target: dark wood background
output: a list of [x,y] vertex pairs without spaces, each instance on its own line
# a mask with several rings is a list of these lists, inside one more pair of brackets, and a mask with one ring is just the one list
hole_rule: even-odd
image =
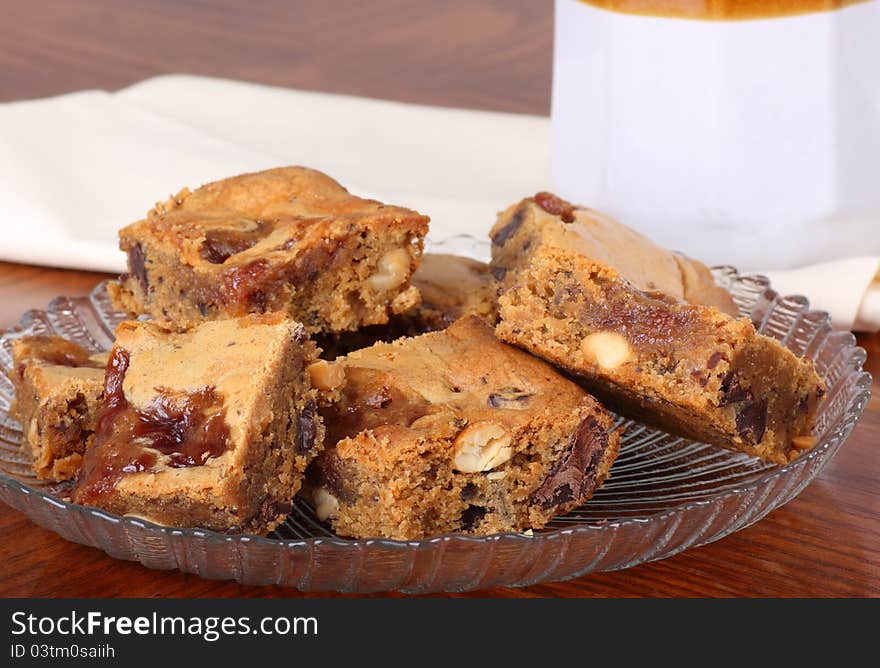
[[[157,74],[180,72],[245,79],[277,85],[430,104],[548,114],[552,68],[552,3],[548,0],[377,0],[367,3],[274,0],[257,3],[229,0],[206,2],[163,0],[62,2],[3,0],[0,8],[0,101],[40,97],[86,88],[116,89]],[[873,398],[861,422],[829,467],[799,497],[757,524],[716,543],[661,561],[621,571],[521,589],[499,588],[464,595],[511,597],[536,596],[649,596],[874,597],[880,595],[880,399]],[[183,596],[244,597],[305,595],[291,589],[246,587],[175,572],[150,571],[138,564],[114,560],[97,550],[69,543],[0,504],[0,596]],[[0,327],[12,325],[27,308],[43,308],[53,296],[85,294],[104,275],[0,263]],[[868,368],[877,377],[880,372],[880,336],[860,335],[860,343],[869,350]]]

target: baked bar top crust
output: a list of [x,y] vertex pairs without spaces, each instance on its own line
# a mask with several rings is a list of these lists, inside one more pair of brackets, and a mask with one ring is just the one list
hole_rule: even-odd
[[425,332],[444,329],[466,315],[474,314],[494,325],[497,320],[497,289],[490,276],[488,264],[463,256],[427,253],[423,257],[422,263],[413,276],[412,282],[420,291],[422,302],[403,315],[413,317],[421,323]]
[[492,272],[497,279],[503,281],[508,272],[515,272],[527,265],[529,255],[543,248],[556,248],[571,251],[615,269],[638,289],[647,292],[659,292],[690,303],[712,306],[732,316],[739,315],[737,308],[728,292],[716,284],[708,268],[698,261],[660,247],[636,231],[595,210],[573,205],[550,193],[542,192],[513,205],[502,212],[490,233],[492,244]]
[[12,347],[14,372],[12,379],[17,397],[10,414],[21,423],[23,435],[22,448],[30,452],[34,474],[40,479],[62,481],[74,478],[81,464],[82,454],[91,442],[101,397],[107,354],[93,353],[58,336],[27,336],[14,341]]
[[344,368],[345,382],[339,400],[321,409],[327,428],[327,448],[312,467],[313,479],[319,491],[317,504],[332,497],[334,528],[343,535],[413,538],[455,531],[482,533],[538,528],[555,516],[585,502],[606,477],[617,452],[620,437],[612,431],[614,419],[587,394],[543,362],[494,338],[490,325],[476,316],[467,316],[445,330],[356,351],[332,364]]
[[116,306],[132,314],[143,313],[171,320],[197,320],[239,316],[252,312],[282,311],[301,321],[309,331],[339,331],[387,321],[388,315],[402,311],[418,302],[418,292],[408,281],[420,262],[423,236],[427,233],[428,218],[412,210],[354,196],[333,179],[321,172],[301,167],[286,167],[243,175],[208,184],[192,192],[185,190],[150,211],[146,218],[120,230],[120,247],[128,255],[128,270],[110,290]]
[[207,184],[192,192],[186,189],[174,197],[159,203],[148,213],[146,219],[122,229],[121,238],[135,237],[139,230],[161,237],[161,244],[180,253],[181,262],[193,266],[205,264],[241,266],[270,252],[273,257],[286,258],[297,256],[305,248],[320,245],[328,231],[346,230],[349,225],[374,225],[380,228],[411,225],[425,234],[428,218],[412,210],[354,196],[335,180],[319,171],[302,167],[285,167],[242,175]]
[[139,516],[161,524],[264,533],[282,520],[301,482],[304,469],[323,444],[323,430],[305,368],[317,355],[302,326],[278,312],[204,323],[191,329],[177,329],[150,322],[127,321],[119,325],[106,376],[103,401],[93,446],[88,450],[72,497],[76,502]]
[[499,299],[501,319],[495,333],[503,340],[519,346],[576,375],[587,389],[622,413],[680,435],[742,451],[779,463],[786,463],[814,443],[810,434],[824,385],[809,360],[801,359],[772,339],[757,333],[748,318],[734,319],[711,307],[691,305],[660,294],[640,292],[614,269],[570,251],[543,250],[533,255],[528,273]]
[[33,335],[21,337],[13,341],[12,345],[13,363],[18,379],[22,379],[29,367],[38,368],[44,368],[53,367],[71,369],[84,368],[103,368],[106,363],[107,357],[106,353],[94,353],[73,342],[58,336],[50,335]]

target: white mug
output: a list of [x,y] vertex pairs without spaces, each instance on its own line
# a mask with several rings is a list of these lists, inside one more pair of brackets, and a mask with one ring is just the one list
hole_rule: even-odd
[[871,0],[804,14],[734,20],[637,15],[593,6],[724,7],[724,0],[626,0],[592,3],[579,0],[556,0],[556,17],[552,116],[554,186],[563,197],[607,212],[666,246],[689,253],[711,264],[733,264],[742,269],[792,267],[813,262],[880,252],[880,0]]

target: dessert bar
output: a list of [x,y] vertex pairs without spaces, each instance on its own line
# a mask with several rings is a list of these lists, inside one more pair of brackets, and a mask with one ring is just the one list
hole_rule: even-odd
[[483,534],[541,528],[552,518],[586,502],[608,475],[619,446],[619,435],[613,430],[614,420],[592,397],[540,360],[496,340],[487,322],[472,314],[441,331],[359,350],[321,369],[332,396],[320,410],[327,428],[327,446],[308,470],[309,494],[321,519],[329,518],[335,531],[343,536],[413,539],[453,532]]
[[118,326],[106,373],[104,395],[92,446],[88,449],[72,497],[75,502],[167,525],[264,534],[283,520],[302,481],[303,471],[323,445],[323,429],[306,368],[317,355],[302,326],[277,312],[209,322],[186,330],[148,322],[126,321]]
[[542,250],[531,255],[527,272],[500,297],[500,321],[495,333],[503,340],[521,347],[576,376],[588,390],[617,411],[676,434],[742,451],[781,464],[789,461],[814,443],[811,431],[824,386],[809,360],[800,359],[774,339],[758,334],[748,318],[735,319],[711,307],[690,305],[659,293],[643,293],[612,268],[570,251]]
[[284,312],[313,332],[336,332],[387,322],[390,315],[403,311],[419,302],[418,291],[409,281],[419,263],[429,218],[411,210],[353,196],[338,183],[321,172],[300,167],[287,167],[238,176],[205,185],[193,192],[186,190],[150,211],[146,218],[120,230],[120,246],[127,256],[128,270],[109,289],[116,307],[132,315],[149,314],[155,318],[179,322],[235,317],[249,313]]
[[660,247],[634,230],[613,219],[594,210],[573,205],[550,193],[541,192],[510,207],[501,213],[490,234],[492,245],[491,270],[496,279],[507,285],[515,281],[514,274],[528,266],[530,255],[546,248],[555,248],[569,251],[613,268],[638,289],[647,292],[659,292],[689,303],[712,306],[732,316],[738,316],[739,312],[729,293],[716,284],[709,269],[698,261]]
[[58,336],[23,336],[12,343],[13,365],[12,379],[16,397],[11,415],[22,424],[22,447],[30,452],[36,478],[58,482],[71,479],[75,476],[82,462],[83,454],[92,441],[103,388],[104,369],[107,358],[106,354],[91,352]]

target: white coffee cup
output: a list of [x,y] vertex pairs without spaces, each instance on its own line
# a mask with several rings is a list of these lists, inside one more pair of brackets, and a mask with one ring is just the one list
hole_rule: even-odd
[[730,263],[743,269],[791,267],[823,260],[880,252],[880,0],[866,1],[835,10],[748,20],[713,20],[636,15],[598,8],[577,0],[556,0],[553,100],[553,182],[560,196],[610,213],[663,244],[715,264]]

